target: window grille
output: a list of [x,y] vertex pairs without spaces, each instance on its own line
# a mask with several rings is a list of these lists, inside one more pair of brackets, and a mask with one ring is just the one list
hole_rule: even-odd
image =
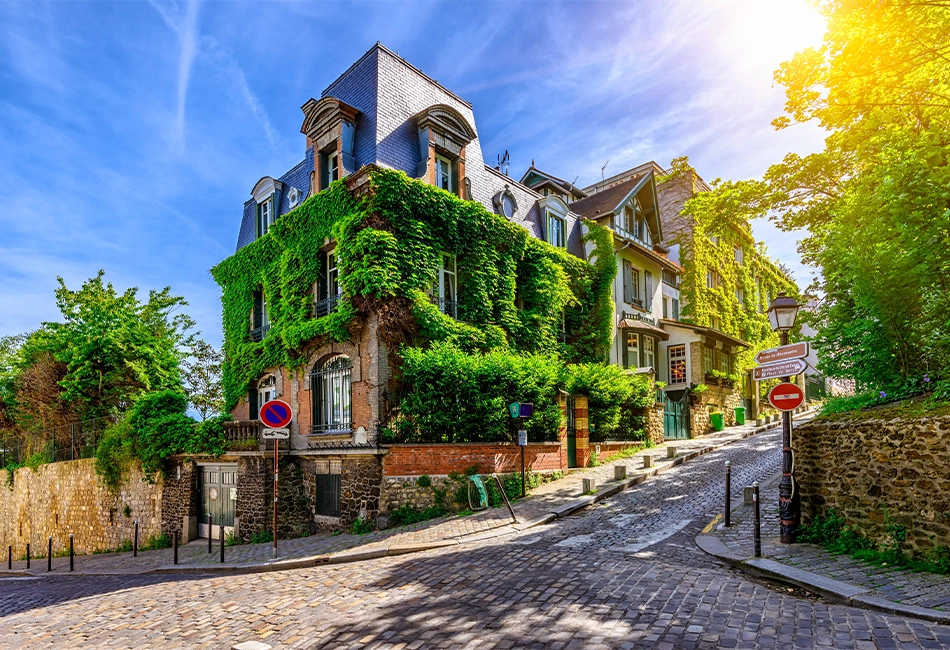
[[346,434],[352,432],[352,397],[351,382],[352,364],[349,358],[344,356],[330,358],[322,367],[314,369],[310,374],[311,384],[311,391],[313,402],[311,435]]

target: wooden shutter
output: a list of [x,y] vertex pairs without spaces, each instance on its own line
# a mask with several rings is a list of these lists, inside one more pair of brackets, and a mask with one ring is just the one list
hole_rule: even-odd
[[645,271],[645,287],[644,306],[647,311],[652,311],[653,289],[653,282],[652,273],[649,271]]
[[632,266],[630,262],[624,259],[622,267],[623,271],[623,289],[624,301],[631,304],[633,300],[632,273]]
[[249,389],[248,393],[249,409],[249,419],[253,420],[257,419],[260,405],[258,403],[258,393],[256,385],[252,385]]

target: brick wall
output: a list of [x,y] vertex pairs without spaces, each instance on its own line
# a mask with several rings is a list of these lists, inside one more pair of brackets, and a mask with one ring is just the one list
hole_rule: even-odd
[[861,419],[842,418],[814,420],[794,428],[793,439],[796,456],[796,476],[801,494],[803,522],[808,522],[832,508],[873,540],[887,535],[884,505],[894,520],[908,528],[906,547],[922,553],[936,545],[950,545],[950,416],[913,419]]
[[[401,444],[388,446],[389,452],[383,459],[383,476],[417,476],[425,474],[446,475],[452,472],[463,472],[472,465],[478,465],[478,474],[484,474],[520,471],[520,448],[515,444],[462,443],[458,444]],[[555,442],[547,443],[530,443],[525,449],[526,467],[532,471],[557,470],[566,469],[566,464],[562,464],[561,445]]]

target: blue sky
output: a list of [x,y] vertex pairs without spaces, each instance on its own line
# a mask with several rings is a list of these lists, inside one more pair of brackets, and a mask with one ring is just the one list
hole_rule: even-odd
[[[261,175],[278,176],[303,158],[300,105],[323,89],[378,40],[472,103],[486,161],[509,149],[512,175],[520,175],[530,162],[583,186],[596,181],[605,162],[607,176],[653,158],[662,165],[685,154],[705,179],[755,177],[790,150],[805,153],[820,148],[824,135],[810,124],[775,133],[768,122],[782,111],[784,92],[772,84],[772,70],[796,50],[820,42],[821,22],[801,0],[703,2],[672,0],[668,2],[289,3],[105,2],[0,3],[0,192],[0,336],[27,331],[58,316],[53,293],[59,275],[74,289],[101,268],[117,287],[171,288],[190,302],[188,310],[209,342],[221,344],[219,291],[207,270],[234,251],[243,203]],[[757,222],[754,233],[807,284],[810,274],[799,262],[794,237]]]

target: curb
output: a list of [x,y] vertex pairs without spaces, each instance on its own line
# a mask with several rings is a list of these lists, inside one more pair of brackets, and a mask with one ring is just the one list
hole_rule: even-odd
[[[174,574],[193,575],[211,574],[216,575],[234,575],[260,573],[363,561],[438,549],[505,536],[534,527],[551,523],[618,494],[651,478],[665,473],[687,461],[774,428],[776,423],[755,428],[728,441],[694,450],[674,458],[660,466],[644,471],[600,489],[594,494],[581,497],[528,521],[515,523],[496,530],[464,536],[417,543],[392,544],[382,548],[367,550],[353,549],[327,554],[252,564],[167,565],[141,572],[136,575],[170,575]],[[105,573],[88,573],[77,571],[71,575],[108,575]],[[0,570],[0,577],[19,575]],[[797,415],[805,416],[814,412],[809,411]]]

